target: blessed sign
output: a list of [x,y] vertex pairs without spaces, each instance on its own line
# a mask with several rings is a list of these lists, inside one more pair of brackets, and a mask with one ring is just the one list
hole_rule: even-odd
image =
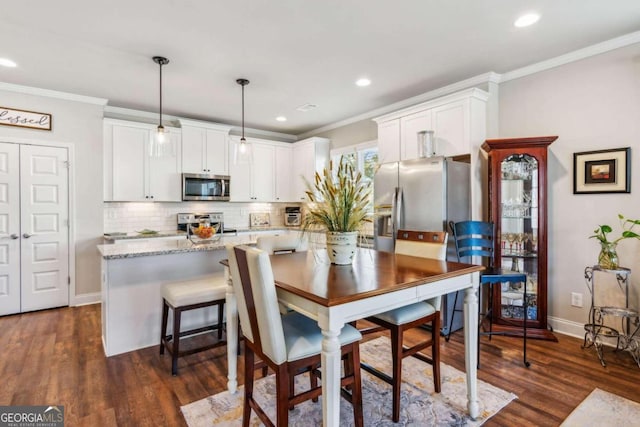
[[13,126],[37,129],[46,130],[51,130],[51,114],[42,113],[30,111],[14,109],[4,107],[0,107],[0,125]]

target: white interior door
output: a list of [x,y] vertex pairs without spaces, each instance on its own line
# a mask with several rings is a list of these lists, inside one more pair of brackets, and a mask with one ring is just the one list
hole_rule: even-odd
[[0,143],[0,315],[6,315],[20,312],[20,226],[19,149],[19,144]]
[[69,268],[68,235],[69,225],[67,148],[22,145],[20,149],[21,237],[21,312],[68,305],[69,301]]

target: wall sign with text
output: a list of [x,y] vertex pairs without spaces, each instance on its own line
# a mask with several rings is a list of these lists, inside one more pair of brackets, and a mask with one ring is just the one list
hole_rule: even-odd
[[21,127],[51,131],[52,127],[52,118],[51,114],[1,107],[0,108],[0,125]]

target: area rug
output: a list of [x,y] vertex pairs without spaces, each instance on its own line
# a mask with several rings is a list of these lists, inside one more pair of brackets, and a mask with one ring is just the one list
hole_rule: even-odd
[[[400,425],[425,426],[479,426],[518,396],[478,380],[478,393],[480,405],[480,415],[477,420],[471,420],[467,413],[466,378],[464,373],[441,362],[442,393],[434,393],[431,366],[414,358],[406,358],[403,362],[403,379],[400,423],[394,424],[391,420],[391,386],[362,370],[363,406],[365,426],[385,426]],[[222,427],[241,426],[243,389],[241,386],[235,395],[226,391],[181,407],[186,423],[191,427],[217,426]],[[387,372],[391,372],[390,344],[388,338],[383,337],[361,344],[361,360]],[[289,425],[303,427],[322,425],[322,412],[321,401],[315,403],[308,401],[295,407],[289,414]],[[271,375],[255,382],[254,394],[271,419],[275,420],[275,377]],[[349,403],[341,399],[341,426],[353,426],[353,411]],[[301,375],[296,380],[296,388],[302,390],[308,387],[308,377]],[[258,418],[252,412],[251,426],[260,426]]]
[[585,400],[580,403],[561,425],[561,427],[609,426],[624,427],[637,427],[640,423],[640,403],[635,402],[614,394],[595,388]]

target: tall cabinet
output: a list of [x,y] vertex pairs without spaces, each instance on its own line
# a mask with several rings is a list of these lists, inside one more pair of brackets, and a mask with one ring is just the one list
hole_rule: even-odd
[[489,161],[489,214],[496,227],[495,252],[495,262],[497,267],[527,273],[526,293],[527,297],[527,314],[524,313],[524,289],[522,284],[506,283],[493,292],[493,320],[499,328],[510,330],[515,334],[522,332],[522,325],[526,318],[528,337],[555,340],[555,336],[548,330],[547,317],[547,301],[548,293],[547,270],[547,148],[558,136],[535,137],[486,140],[482,147],[488,153]]

